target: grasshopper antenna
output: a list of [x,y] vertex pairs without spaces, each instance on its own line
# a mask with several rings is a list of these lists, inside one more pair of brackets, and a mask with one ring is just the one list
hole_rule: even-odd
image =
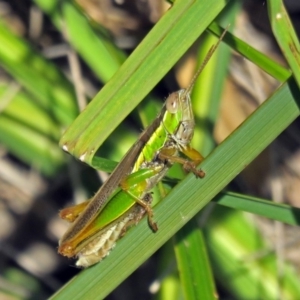
[[217,43],[211,46],[211,47],[205,57],[205,58],[198,69],[193,78],[191,81],[190,85],[185,89],[184,96],[188,95],[191,91],[198,77],[205,67],[212,56],[214,52],[215,52],[226,33],[227,32],[230,25],[227,25],[227,26],[220,37]]

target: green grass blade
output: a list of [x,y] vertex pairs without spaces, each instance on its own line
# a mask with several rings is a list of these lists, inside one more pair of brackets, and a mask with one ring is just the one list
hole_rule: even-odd
[[62,151],[57,146],[57,141],[54,142],[46,136],[28,127],[26,127],[21,123],[10,118],[2,114],[0,117],[0,142],[19,158],[35,168],[41,170],[44,174],[49,176],[54,175],[64,162],[64,157]]
[[268,0],[268,9],[270,21],[274,35],[281,49],[283,54],[287,61],[294,75],[299,87],[300,87],[300,46],[298,38],[284,5],[283,0]]
[[[266,55],[258,51],[240,39],[234,36],[229,32],[225,36],[223,40],[228,45],[233,49],[254,63],[260,68],[273,77],[282,82],[286,81],[292,74],[290,71],[283,67]],[[210,31],[218,36],[222,33],[223,29],[219,27],[216,23],[212,23],[209,27]]]
[[288,224],[293,225],[300,225],[300,208],[290,206],[285,204],[277,203],[270,201],[254,197],[239,194],[235,193],[226,192],[218,195],[213,201],[221,205],[232,208],[252,213]]
[[178,0],[172,7],[160,20],[132,54],[126,61],[115,75],[79,116],[61,139],[60,144],[72,154],[89,164],[92,164],[92,159],[96,151],[113,130],[129,113],[149,92],[174,64],[204,30],[226,4],[227,1],[213,0],[208,7],[203,1],[186,1]]
[[27,42],[17,36],[0,20],[0,63],[3,68],[31,93],[40,106],[47,110],[58,123],[66,126],[70,124],[77,114],[76,100],[73,88],[70,83],[61,72],[57,69],[55,65],[45,59],[34,51]]
[[154,283],[156,286],[159,282],[159,289],[154,299],[157,300],[178,300],[183,299],[182,289],[180,283],[180,282],[176,268],[175,263],[174,244],[172,240],[170,240],[159,250],[159,260],[157,266],[157,278]]
[[180,278],[184,293],[184,299],[208,299],[217,299],[217,294],[209,263],[209,261],[203,236],[195,220],[192,220],[179,231],[177,233],[175,237],[175,251],[179,272]]
[[279,298],[292,300],[300,298],[300,293],[299,278],[294,270],[285,263],[284,268],[284,276],[281,281],[278,276],[276,256],[272,245],[268,245],[262,237],[254,221],[249,218],[245,218],[245,214],[237,211],[217,206],[212,217],[208,220],[205,232],[208,247],[210,251],[211,259],[215,271],[214,273],[219,283],[224,289],[229,291],[232,296],[237,299],[279,299]]
[[[64,162],[64,154],[58,146],[57,142],[61,132],[61,126],[54,121],[46,110],[43,109],[34,102],[31,95],[21,90],[14,94],[5,106],[0,114],[0,143],[19,158],[49,176],[54,175],[58,169]],[[0,99],[3,101],[9,97],[11,87],[7,86],[0,86]]]
[[63,154],[57,143],[60,135],[63,128],[71,123],[77,114],[77,106],[73,87],[63,74],[58,70],[56,66],[34,51],[32,47],[24,40],[13,33],[4,22],[0,21],[0,65],[17,81],[27,90],[21,90],[12,95],[9,90],[9,87],[1,86],[0,91],[1,100],[0,129],[1,133],[0,140],[3,145],[22,160],[40,170],[46,175],[50,176],[55,174],[60,166],[64,163]]
[[[3,115],[13,120],[18,122],[23,125],[32,129],[54,141],[58,140],[61,134],[61,126],[53,119],[49,113],[38,105],[33,100],[31,95],[20,89],[11,95],[12,87],[9,85],[0,85],[0,97],[1,101],[0,104],[4,106],[1,111],[0,117]],[[5,99],[7,99],[8,103],[4,103]]]

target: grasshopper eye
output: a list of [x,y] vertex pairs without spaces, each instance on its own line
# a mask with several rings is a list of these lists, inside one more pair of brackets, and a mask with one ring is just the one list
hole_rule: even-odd
[[175,93],[170,94],[166,101],[166,108],[170,113],[175,114],[178,110],[178,103],[179,101],[178,92],[173,92]]

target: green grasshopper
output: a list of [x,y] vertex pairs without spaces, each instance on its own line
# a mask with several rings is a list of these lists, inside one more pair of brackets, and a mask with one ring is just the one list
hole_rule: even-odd
[[[173,163],[180,163],[186,171],[191,171],[198,177],[204,177],[205,173],[195,168],[203,159],[202,155],[190,146],[194,131],[195,124],[191,104],[190,93],[196,79],[217,47],[225,33],[224,32],[217,44],[211,48],[203,63],[197,72],[188,88],[180,90],[169,95],[159,115],[150,126],[145,129],[137,141],[126,154],[107,180],[98,191],[93,198],[81,204],[61,210],[60,217],[73,223],[59,242],[59,253],[68,257],[79,256],[76,266],[87,267],[99,261],[108,254],[117,239],[124,235],[125,231],[130,225],[135,224],[147,213],[149,223],[154,232],[158,228],[152,218],[153,214],[151,206],[152,199],[150,191],[164,176]],[[183,153],[186,158],[178,155]]]
[[[142,134],[138,140],[128,152],[107,180],[91,200],[70,208],[67,208],[61,212],[61,217],[73,223],[63,237],[60,242],[59,252],[64,255],[70,257],[78,254],[100,234],[100,230],[109,225],[111,227],[114,221],[121,219],[126,219],[123,214],[134,216],[132,218],[136,221],[144,212],[148,212],[149,222],[154,232],[158,229],[152,218],[152,211],[148,193],[156,183],[160,181],[174,161],[182,163],[187,171],[193,171],[198,177],[203,177],[203,172],[196,169],[197,164],[203,159],[200,153],[190,147],[189,144],[192,138],[194,127],[193,115],[189,96],[190,90],[189,89],[170,94],[160,114],[155,120]],[[116,185],[116,176],[125,170],[130,170],[131,175],[120,179],[119,178]],[[179,151],[192,158],[192,162],[178,156]],[[140,213],[132,213],[130,209],[137,203],[144,209],[133,208],[132,211]],[[133,166],[128,165],[128,160],[131,160],[134,155],[135,161]],[[139,152],[135,149],[139,148]],[[112,178],[114,179],[111,185]]]

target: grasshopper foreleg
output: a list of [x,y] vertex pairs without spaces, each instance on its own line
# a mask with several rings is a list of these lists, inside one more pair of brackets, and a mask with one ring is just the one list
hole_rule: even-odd
[[196,150],[190,147],[191,146],[187,146],[184,148],[180,148],[179,151],[189,158],[189,159],[184,158],[177,155],[177,150],[175,151],[174,152],[174,148],[166,147],[160,150],[159,154],[158,155],[159,159],[168,161],[172,164],[174,163],[178,163],[182,165],[185,171],[189,172],[193,172],[196,177],[198,177],[202,178],[205,176],[205,172],[201,169],[199,170],[196,168],[200,162],[204,159],[202,155]]

